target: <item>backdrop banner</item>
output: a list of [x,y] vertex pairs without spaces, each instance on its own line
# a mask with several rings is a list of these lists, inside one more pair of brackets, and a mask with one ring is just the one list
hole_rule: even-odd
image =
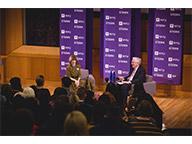
[[[90,24],[92,25],[91,20],[92,22],[92,15],[90,15],[89,10],[90,9],[82,9],[62,8],[64,9],[60,9],[60,75],[61,77],[65,75],[67,65],[69,64],[69,56],[73,54],[76,55],[79,62],[82,68],[89,68],[87,69],[91,70],[92,66],[90,63],[87,67],[87,62],[92,62],[91,55],[90,51],[92,50],[92,33],[92,28],[90,31]],[[88,17],[89,15],[89,22],[88,21],[87,15]],[[87,61],[86,58],[90,58]],[[87,23],[89,23],[88,27]],[[86,36],[88,35],[89,37]]]
[[131,9],[120,9],[115,8],[111,9],[102,9],[101,12],[101,47],[100,51],[101,65],[101,74],[104,78],[108,77],[109,79],[111,71],[114,71],[116,74],[116,76],[124,76],[128,75],[130,70],[131,50],[131,26],[132,16]]
[[[183,36],[183,17],[184,13],[183,9],[178,9],[173,8],[169,9],[154,9],[148,12],[154,17],[152,18],[150,17],[153,23],[153,31],[152,29],[153,34],[150,35],[153,37],[148,37],[152,41],[148,46],[148,51],[152,52],[152,54],[148,56],[149,60],[149,61],[153,61],[147,66],[152,67],[151,72],[153,76],[155,81],[159,83],[166,84],[181,84],[182,80],[182,62]],[[151,23],[150,19],[148,23]]]

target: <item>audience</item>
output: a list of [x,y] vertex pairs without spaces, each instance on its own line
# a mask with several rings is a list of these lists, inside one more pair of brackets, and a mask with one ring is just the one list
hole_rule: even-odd
[[[51,97],[49,90],[44,86],[45,82],[45,79],[43,75],[38,75],[35,80],[36,84],[22,89],[21,79],[18,77],[14,77],[10,79],[10,84],[5,84],[1,85],[1,92],[0,96],[1,108],[1,135],[47,135],[51,136],[66,135],[95,135],[106,136],[113,135],[111,136],[130,135],[161,135],[160,126],[162,120],[159,115],[163,113],[150,95],[145,92],[143,87],[139,85],[135,85],[132,97],[136,100],[134,113],[126,119],[124,119],[125,115],[125,111],[122,111],[122,106],[120,103],[119,95],[113,85],[108,85],[105,92],[96,99],[95,98],[95,93],[91,90],[85,87],[79,87],[75,92],[71,87],[71,81],[69,77],[64,77],[61,79],[62,83],[62,87],[56,87],[53,94]],[[138,125],[141,121],[143,125]]]

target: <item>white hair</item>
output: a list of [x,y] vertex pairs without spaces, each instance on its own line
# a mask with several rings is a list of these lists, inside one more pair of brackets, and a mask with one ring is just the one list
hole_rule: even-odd
[[132,57],[132,61],[137,62],[140,66],[141,62],[141,58],[137,57]]
[[25,99],[26,98],[35,97],[35,93],[33,89],[31,87],[27,87],[25,88],[24,89],[22,95]]

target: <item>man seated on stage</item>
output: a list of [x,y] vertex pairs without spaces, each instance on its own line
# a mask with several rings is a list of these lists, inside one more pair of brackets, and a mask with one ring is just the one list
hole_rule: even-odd
[[124,77],[120,77],[118,78],[122,81],[128,81],[128,82],[120,86],[121,99],[121,103],[123,104],[127,97],[129,93],[128,93],[131,88],[131,85],[134,84],[143,84],[146,80],[146,75],[145,70],[141,65],[141,58],[137,57],[133,57],[131,62],[132,70],[128,76]]
[[132,71],[131,72],[128,76],[124,77],[120,77],[119,79],[123,81],[124,80],[128,81],[129,84],[144,83],[146,80],[146,75],[145,70],[141,65],[141,58],[137,57],[133,57],[131,63],[132,67]]

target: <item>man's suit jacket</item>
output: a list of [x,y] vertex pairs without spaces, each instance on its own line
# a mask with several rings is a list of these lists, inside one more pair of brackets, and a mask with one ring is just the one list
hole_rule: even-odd
[[[140,84],[146,82],[146,73],[144,68],[140,65],[137,70],[131,82],[133,84]],[[133,70],[132,70],[128,76],[124,78],[127,80],[128,77],[132,74]]]

